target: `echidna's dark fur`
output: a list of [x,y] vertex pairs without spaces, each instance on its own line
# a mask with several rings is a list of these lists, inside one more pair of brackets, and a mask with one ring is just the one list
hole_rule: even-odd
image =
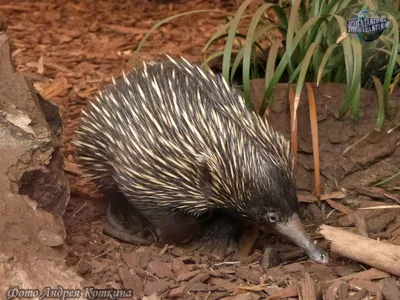
[[[244,101],[238,92],[227,85],[223,78],[183,60],[175,61],[171,59],[166,62],[148,64],[132,72],[105,89],[89,107],[89,111],[84,115],[76,144],[79,161],[91,178],[100,186],[116,185],[132,205],[151,221],[176,214],[197,217],[217,211],[224,211],[234,213],[254,222],[265,220],[265,215],[272,211],[287,217],[298,211],[293,166],[288,143],[282,136],[271,129],[266,122],[245,107]],[[176,221],[171,217],[170,222]]]

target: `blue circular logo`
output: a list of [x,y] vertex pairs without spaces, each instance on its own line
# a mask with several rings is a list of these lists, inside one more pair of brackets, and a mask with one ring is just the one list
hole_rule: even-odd
[[362,41],[367,42],[371,42],[377,40],[388,27],[388,18],[383,18],[376,12],[371,11],[367,10],[363,10],[354,16],[352,20],[347,21],[348,32],[353,33]]

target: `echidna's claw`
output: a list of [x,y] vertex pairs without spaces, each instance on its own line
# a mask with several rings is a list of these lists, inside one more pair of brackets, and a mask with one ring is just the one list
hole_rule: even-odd
[[237,236],[237,229],[231,219],[221,216],[217,215],[208,225],[204,230],[203,234],[193,247],[191,247],[190,251],[197,250],[205,254],[210,255],[218,259],[223,259],[234,252],[238,251],[238,244],[236,240]]
[[138,245],[151,245],[153,242],[149,240],[133,235],[128,232],[124,230],[121,230],[118,228],[113,227],[111,224],[108,223],[103,226],[103,233],[127,243]]
[[136,222],[141,224],[133,224],[133,218],[130,219],[130,223],[133,227],[128,230],[120,219],[123,216],[119,216],[113,213],[111,203],[107,207],[106,214],[108,223],[103,226],[103,233],[120,240],[127,243],[138,245],[149,245],[154,242],[151,237],[147,239],[137,235],[143,233],[144,229],[141,228],[142,224],[138,219]]
[[237,251],[238,247],[234,240],[221,242],[221,241],[217,243],[214,241],[203,241],[201,240],[189,248],[189,252],[196,251],[196,250],[205,255],[208,255],[214,257],[215,259],[222,260],[231,254]]

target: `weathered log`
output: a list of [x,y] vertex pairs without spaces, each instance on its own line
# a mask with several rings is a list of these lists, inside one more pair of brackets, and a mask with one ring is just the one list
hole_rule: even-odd
[[400,276],[400,247],[398,246],[375,240],[337,228],[326,225],[321,225],[320,232],[323,236],[331,242],[331,250],[340,255],[374,267],[395,275]]

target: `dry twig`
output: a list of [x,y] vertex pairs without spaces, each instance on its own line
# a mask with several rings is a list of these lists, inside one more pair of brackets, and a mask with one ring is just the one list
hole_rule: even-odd
[[342,256],[364,263],[388,272],[394,275],[400,276],[400,247],[368,238],[359,235],[326,225],[322,225],[320,233],[327,239],[331,241],[331,247],[332,251]]

